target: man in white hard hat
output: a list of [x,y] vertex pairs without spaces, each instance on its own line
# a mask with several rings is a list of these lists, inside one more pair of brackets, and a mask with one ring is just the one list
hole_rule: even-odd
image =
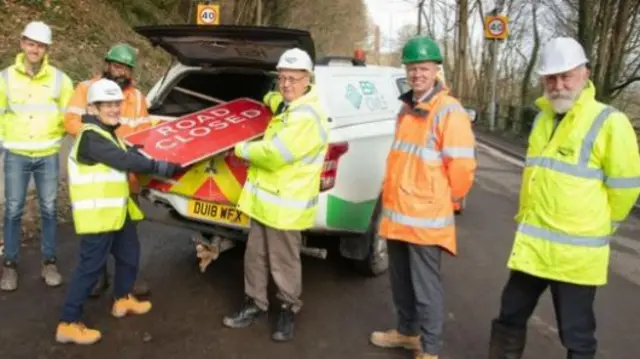
[[271,339],[279,342],[292,340],[294,330],[294,316],[301,308],[302,277],[300,257],[301,243],[301,231],[310,228],[314,222],[320,185],[320,178],[324,160],[328,147],[328,118],[312,83],[313,63],[309,55],[301,49],[295,48],[283,52],[277,65],[279,92],[270,92],[265,95],[264,102],[274,114],[262,140],[240,143],[235,146],[235,154],[250,163],[248,174],[237,208],[252,218],[244,262],[245,268],[245,301],[240,311],[224,318],[223,323],[226,327],[241,328],[249,326],[254,320],[268,309],[267,287],[271,276],[279,290],[277,296],[280,302],[279,318]]
[[132,293],[139,269],[140,245],[134,223],[143,219],[143,213],[131,196],[128,180],[128,173],[154,174],[170,178],[180,169],[179,165],[163,161],[151,160],[128,148],[115,132],[120,125],[122,102],[125,98],[119,85],[112,80],[100,79],[89,87],[87,95],[89,114],[82,117],[82,125],[68,159],[69,194],[72,202],[74,229],[80,237],[79,262],[69,286],[67,296],[56,332],[56,341],[63,343],[92,344],[101,339],[101,333],[97,330],[89,329],[82,322],[83,307],[110,254],[115,258],[115,274],[113,294],[114,301],[111,312],[114,317],[121,318],[130,314],[139,315],[147,313],[153,307],[149,301],[140,301]]
[[522,357],[526,340],[526,327],[541,295],[547,288],[551,290],[560,338],[567,351],[567,359],[592,359],[596,357],[597,342],[595,336],[596,322],[593,306],[597,288],[606,284],[610,252],[609,241],[618,226],[627,216],[640,194],[640,158],[635,131],[626,115],[610,106],[596,101],[594,85],[589,79],[588,61],[582,46],[572,38],[560,37],[552,40],[542,49],[539,71],[545,94],[535,102],[541,110],[535,121],[530,136],[520,198],[520,205],[516,220],[518,224],[515,240],[508,264],[511,271],[509,279],[503,290],[499,315],[492,323],[489,359],[518,359]]
[[56,287],[63,282],[56,265],[56,203],[59,180],[59,151],[64,134],[63,119],[65,108],[73,93],[73,85],[71,80],[65,73],[49,64],[47,52],[52,43],[52,31],[45,23],[36,21],[28,24],[23,31],[20,43],[22,52],[17,55],[14,64],[0,72],[0,140],[5,153],[4,162],[5,197],[4,236],[5,243],[3,272],[0,281],[0,289],[4,291],[12,291],[18,288],[17,262],[19,258],[21,222],[28,185],[33,175],[37,192],[42,221],[42,246],[43,263],[41,275],[48,286]]

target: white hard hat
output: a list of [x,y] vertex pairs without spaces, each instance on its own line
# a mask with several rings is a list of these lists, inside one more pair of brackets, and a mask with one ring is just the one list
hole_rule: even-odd
[[313,72],[313,63],[309,55],[304,51],[298,48],[294,48],[286,51],[282,54],[276,67],[278,69],[285,69],[304,70],[309,72]]
[[539,63],[538,74],[542,76],[562,73],[573,69],[588,62],[584,49],[580,43],[574,39],[569,37],[557,37],[548,42],[542,49]]
[[120,101],[124,99],[123,93],[119,85],[113,81],[106,79],[100,79],[92,84],[89,88],[87,98],[89,105],[97,102],[101,102]]
[[52,44],[52,31],[50,27],[43,22],[39,21],[29,22],[21,35],[34,41],[50,45]]

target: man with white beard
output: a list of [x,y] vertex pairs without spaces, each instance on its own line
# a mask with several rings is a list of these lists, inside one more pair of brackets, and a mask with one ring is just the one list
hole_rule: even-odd
[[595,336],[596,322],[593,306],[597,287],[606,285],[610,253],[609,240],[619,225],[627,216],[640,194],[640,156],[634,129],[625,114],[595,99],[595,88],[589,77],[588,61],[581,45],[572,38],[561,37],[550,40],[541,53],[539,72],[545,95],[535,102],[541,110],[534,123],[530,136],[520,198],[520,204],[516,219],[518,225],[515,241],[508,263],[511,273],[502,295],[499,316],[492,322],[489,359],[518,359],[522,357],[526,340],[526,326],[542,293],[550,286],[561,342],[567,350],[567,359],[592,359],[596,357],[597,342]]

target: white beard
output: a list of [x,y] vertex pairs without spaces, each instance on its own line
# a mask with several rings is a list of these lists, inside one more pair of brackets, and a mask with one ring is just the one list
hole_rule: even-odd
[[565,114],[571,110],[577,100],[587,84],[585,80],[585,83],[573,92],[564,92],[562,97],[552,98],[550,94],[546,90],[543,95],[548,99],[553,109],[556,114]]
[[576,100],[574,99],[568,100],[570,99],[562,99],[564,98],[556,99],[550,99],[548,98],[555,113],[560,114],[564,114],[570,111],[570,110],[573,106]]

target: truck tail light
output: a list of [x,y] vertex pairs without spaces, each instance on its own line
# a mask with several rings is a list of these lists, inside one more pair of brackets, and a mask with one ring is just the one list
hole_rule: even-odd
[[337,174],[338,162],[341,156],[345,154],[348,150],[349,146],[348,142],[336,142],[338,143],[329,144],[328,150],[325,159],[323,170],[321,176],[321,182],[320,191],[326,191],[334,187]]

